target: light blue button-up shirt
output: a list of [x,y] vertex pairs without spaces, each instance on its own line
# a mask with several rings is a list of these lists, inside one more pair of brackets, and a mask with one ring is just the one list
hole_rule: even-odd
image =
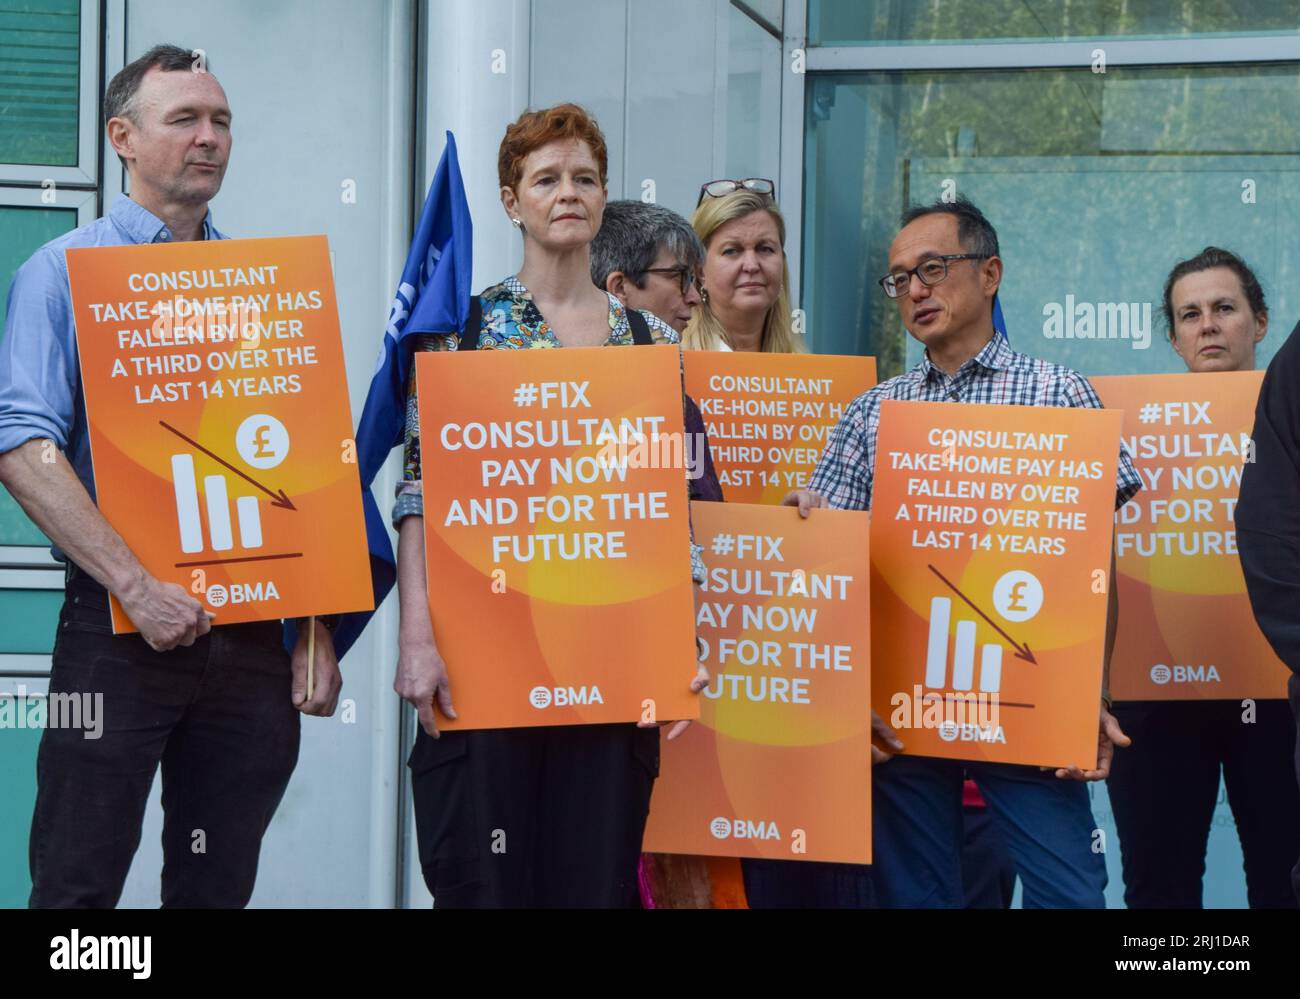
[[[65,250],[71,248],[132,245],[173,241],[174,236],[163,221],[125,196],[118,196],[108,215],[46,243],[17,271],[9,290],[4,336],[0,341],[0,454],[33,439],[52,439],[66,455],[93,500],[95,491],[81,385]],[[203,222],[204,239],[225,239],[213,226],[210,211]]]

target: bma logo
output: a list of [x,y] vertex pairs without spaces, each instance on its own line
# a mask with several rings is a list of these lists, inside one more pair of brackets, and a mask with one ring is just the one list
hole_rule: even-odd
[[730,819],[726,817],[720,816],[713,819],[709,826],[711,834],[718,839],[734,838],[741,839],[780,840],[781,836],[775,822],[759,820]]
[[1006,739],[1003,727],[999,725],[993,727],[970,724],[960,724],[950,721],[940,723],[937,730],[941,739],[948,742],[957,741],[994,742],[1005,744]]
[[1206,665],[1178,665],[1170,666],[1163,664],[1155,664],[1150,671],[1150,677],[1153,683],[1161,686],[1171,682],[1178,683],[1207,682],[1217,683],[1222,681],[1216,666],[1212,664]]
[[599,687],[594,685],[589,687],[561,687],[551,688],[540,686],[532,688],[529,693],[529,703],[535,708],[541,710],[552,706],[591,705],[604,703]]
[[219,608],[228,603],[235,604],[280,600],[280,595],[273,581],[260,581],[255,583],[232,583],[228,588],[220,584],[212,584],[207,587],[205,594],[207,601],[212,608]]

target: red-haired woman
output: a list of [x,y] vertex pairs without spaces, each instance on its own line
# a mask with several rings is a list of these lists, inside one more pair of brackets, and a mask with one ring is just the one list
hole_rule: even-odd
[[[428,607],[416,393],[412,383],[406,434],[406,470],[393,515],[399,531],[398,569],[401,616],[395,691],[417,709],[420,725],[410,759],[419,854],[425,880],[438,907],[564,906],[569,907],[636,907],[638,856],[659,760],[659,728],[618,724],[438,732],[433,703],[454,719],[452,684],[435,642]],[[523,238],[524,261],[519,273],[480,292],[481,326],[463,335],[424,337],[416,349],[528,349],[680,342],[678,333],[653,315],[626,309],[614,296],[592,284],[588,246],[599,230],[606,201],[607,151],[598,124],[578,106],[567,104],[524,114],[508,128],[500,147],[498,167],[501,203]],[[692,546],[692,570],[698,582],[704,572],[697,547]],[[702,669],[690,686],[697,694],[709,681]]]

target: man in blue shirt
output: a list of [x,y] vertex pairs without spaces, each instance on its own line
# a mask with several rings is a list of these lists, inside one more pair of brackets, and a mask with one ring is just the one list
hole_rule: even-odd
[[[897,303],[904,328],[927,348],[923,359],[913,370],[885,381],[853,401],[834,430],[808,487],[785,498],[806,516],[813,507],[870,510],[880,406],[884,399],[941,402],[1100,408],[1101,403],[1086,378],[1069,369],[1013,351],[993,325],[993,302],[1003,274],[996,231],[976,206],[961,198],[909,210],[890,249],[888,273],[879,284]],[[1099,714],[1098,769],[1085,772],[1073,766],[1046,773],[1035,767],[911,757],[896,733],[873,712],[873,733],[888,749],[873,747],[873,883],[881,907],[960,907],[963,903],[960,857],[963,771],[969,772],[986,800],[996,827],[1005,838],[1023,885],[1025,907],[1104,907],[1105,863],[1097,848],[1088,792],[1079,782],[1105,779],[1115,746],[1130,742],[1109,711],[1110,700],[1103,681]],[[1115,506],[1125,504],[1140,488],[1140,480],[1125,449],[1120,449]],[[1106,644],[1107,667],[1113,642],[1116,609],[1113,559]]]
[[[299,714],[332,715],[341,683],[328,632],[318,625],[314,697],[305,698],[306,633],[289,659],[277,621],[225,626],[183,587],[154,578],[97,509],[65,256],[65,249],[224,238],[213,226],[208,204],[221,187],[231,147],[231,114],[224,92],[197,52],[160,45],[123,69],[109,85],[104,103],[107,136],[130,176],[131,198],[119,197],[108,215],[42,246],[18,271],[10,288],[4,337],[0,344],[0,481],[67,560],[67,586],[52,661],[49,692],[102,698],[100,738],[92,739],[73,729],[50,727],[43,734],[37,762],[38,791],[30,843],[33,907],[110,907],[116,905],[136,847],[150,787],[161,764],[164,812],[163,906],[233,907],[246,905],[251,896],[262,838],[297,761]],[[108,614],[108,592],[116,595],[140,634],[113,636]]]

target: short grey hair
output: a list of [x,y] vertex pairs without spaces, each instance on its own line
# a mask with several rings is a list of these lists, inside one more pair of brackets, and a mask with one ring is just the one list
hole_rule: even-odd
[[679,214],[656,204],[632,200],[621,200],[607,203],[601,228],[590,245],[590,266],[593,282],[603,289],[609,274],[620,270],[639,288],[643,287],[645,274],[652,267],[661,247],[665,247],[678,262],[695,271],[701,267],[705,256],[704,248],[690,223]]
[[114,117],[126,117],[135,122],[135,99],[144,76],[155,67],[165,72],[191,71],[200,55],[197,51],[170,44],[161,44],[153,47],[140,57],[124,67],[113,77],[106,90],[103,105],[104,124]]

